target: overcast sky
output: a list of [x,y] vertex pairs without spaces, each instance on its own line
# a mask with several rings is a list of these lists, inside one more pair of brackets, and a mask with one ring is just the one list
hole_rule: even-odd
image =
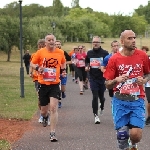
[[[126,15],[128,15],[134,11],[134,9],[138,8],[141,5],[145,6],[146,5],[147,5],[149,0],[80,0],[80,6],[83,8],[89,7],[93,9],[94,11],[98,11],[105,12],[109,14],[114,14],[122,13]],[[43,6],[51,6],[53,1],[54,0],[23,0],[23,5],[27,5],[33,3],[39,4]],[[17,0],[0,0],[0,8],[3,8],[5,5],[15,1]],[[71,4],[72,0],[61,0],[64,6],[67,6],[71,7]]]

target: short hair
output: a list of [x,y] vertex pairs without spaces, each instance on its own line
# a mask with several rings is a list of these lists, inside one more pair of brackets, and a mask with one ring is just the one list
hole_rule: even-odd
[[111,42],[111,47],[112,45],[112,44],[117,42],[120,43],[116,40],[115,40]]
[[54,41],[56,42],[60,42],[61,44],[61,41],[59,40]]
[[145,49],[148,53],[149,49],[147,46],[146,46],[142,46],[141,50],[142,48],[142,50]]
[[97,36],[93,36],[93,40],[95,38],[98,38],[101,44],[101,37],[96,35]]
[[53,35],[56,41],[56,36],[55,38],[54,34],[50,33],[46,35],[45,38],[45,42],[47,37],[47,36],[52,35]]
[[37,45],[42,44],[46,43],[45,42],[45,39],[39,39],[37,43]]

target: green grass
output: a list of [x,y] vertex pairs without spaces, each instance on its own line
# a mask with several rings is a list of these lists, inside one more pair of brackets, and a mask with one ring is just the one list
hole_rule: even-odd
[[8,143],[8,142],[4,140],[0,140],[0,150],[10,150],[11,149],[10,146],[11,148],[10,143]]
[[20,98],[20,79],[19,75],[20,63],[18,62],[8,62],[0,61],[0,85],[0,97],[1,101],[0,114],[0,118],[13,118],[21,120],[30,120],[37,109],[37,98],[36,93],[34,88],[34,84],[29,76],[25,75],[24,81],[25,97],[26,98]]

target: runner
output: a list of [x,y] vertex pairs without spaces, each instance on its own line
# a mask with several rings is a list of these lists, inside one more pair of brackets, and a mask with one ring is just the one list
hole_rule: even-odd
[[[70,73],[72,77],[72,80],[74,83],[75,79],[75,71],[73,65],[74,64],[69,64],[69,67]],[[69,52],[69,55],[72,59],[72,56],[77,48],[76,46],[73,48],[74,49]]]
[[71,59],[72,67],[74,71],[74,77],[75,75],[73,82],[74,80],[77,85],[78,83],[78,77],[76,63],[77,63],[76,54],[79,52],[78,47],[74,47],[74,52],[71,56]]
[[[150,81],[148,81],[145,85],[145,90],[147,101],[148,102],[147,105],[147,116],[148,114],[146,121],[146,125],[150,125]],[[147,46],[142,46],[141,50],[142,49],[146,54],[149,50],[149,48]],[[150,66],[150,56],[148,56],[149,60],[149,68]]]
[[[48,103],[50,103],[50,114],[51,118],[50,133],[50,138],[51,142],[56,142],[57,140],[55,133],[57,121],[58,119],[58,101],[60,94],[60,86],[59,88],[60,80],[60,74],[64,75],[65,77],[66,73],[66,61],[64,57],[64,52],[61,50],[57,48],[55,48],[55,43],[56,39],[54,35],[52,34],[48,34],[47,36],[46,34],[45,41],[46,47],[39,50],[35,55],[32,60],[32,67],[36,70],[40,72],[39,78],[38,80],[40,84],[39,92],[39,96],[41,107],[41,114],[43,117],[43,125],[44,127],[47,126],[48,118]],[[61,74],[60,71],[60,66],[61,68]],[[37,63],[38,65],[38,66],[36,65]]]
[[[67,81],[67,76],[64,77],[60,76],[61,84],[61,93],[60,98],[58,103],[58,107],[61,108],[62,106],[61,97],[64,98],[66,97],[66,92],[65,94]],[[71,58],[66,51],[64,51],[64,55],[66,60],[66,73],[68,73],[68,64],[72,63],[71,62]],[[61,41],[60,40],[56,40],[55,46],[57,46],[55,47],[61,49]]]
[[85,70],[88,71],[90,71],[90,86],[92,93],[93,97],[92,104],[93,112],[95,119],[95,124],[100,124],[100,120],[98,116],[98,97],[100,100],[101,106],[100,104],[101,113],[101,115],[104,109],[104,104],[105,100],[104,96],[104,92],[106,88],[105,87],[105,80],[103,76],[103,74],[100,68],[103,60],[109,53],[101,48],[101,40],[99,36],[94,36],[92,41],[93,45],[93,49],[88,51],[87,54],[87,56],[85,60],[86,64]]
[[[41,110],[40,101],[39,100],[38,89],[39,85],[38,80],[38,72],[35,70],[34,69],[30,64],[30,76],[35,84],[35,88],[37,93],[38,99],[38,104],[39,110]],[[37,43],[38,49],[39,50],[44,47],[45,47],[45,39],[39,39]],[[43,121],[43,118],[40,113],[40,117],[38,121],[40,123],[44,122]],[[31,62],[33,57],[34,57],[35,53],[34,52],[31,56],[31,58],[30,62]],[[50,125],[50,120],[49,118],[48,125]]]
[[131,30],[124,30],[126,31],[122,32],[120,37],[121,39],[121,44],[123,47],[122,51],[117,53],[111,57],[106,68],[106,71],[104,72],[104,76],[106,80],[105,84],[108,89],[112,89],[114,86],[114,96],[112,100],[112,111],[114,123],[115,128],[117,132],[117,136],[118,144],[120,150],[137,150],[137,143],[141,141],[142,135],[142,129],[144,128],[145,122],[145,107],[144,100],[145,92],[144,94],[143,84],[145,84],[150,78],[150,71],[148,62],[148,58],[146,54],[140,50],[137,50],[135,44],[135,37],[136,39],[135,33]]
[[83,52],[83,46],[79,45],[81,46],[78,46],[78,52],[75,57],[76,57],[77,61],[76,65],[76,69],[79,79],[79,85],[80,91],[80,95],[83,95],[84,88],[85,90],[86,88],[87,87],[85,81],[86,83],[87,73],[85,70],[85,62],[86,54],[87,53]]
[[[113,42],[112,40],[111,46],[112,50],[110,54],[105,57],[101,66],[101,71],[104,73],[106,69],[106,67],[111,56],[118,52],[119,50],[119,42],[115,40]],[[109,89],[108,92],[109,92],[109,96],[112,97],[113,97],[113,89]]]

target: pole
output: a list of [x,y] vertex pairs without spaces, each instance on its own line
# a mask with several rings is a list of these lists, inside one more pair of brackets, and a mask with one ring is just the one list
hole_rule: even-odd
[[20,6],[20,58],[21,62],[20,71],[20,93],[21,91],[20,96],[22,98],[24,98],[24,74],[23,59],[23,52],[22,39],[23,35],[22,37],[22,0],[19,0]]
[[54,26],[53,28],[53,36],[54,34]]

